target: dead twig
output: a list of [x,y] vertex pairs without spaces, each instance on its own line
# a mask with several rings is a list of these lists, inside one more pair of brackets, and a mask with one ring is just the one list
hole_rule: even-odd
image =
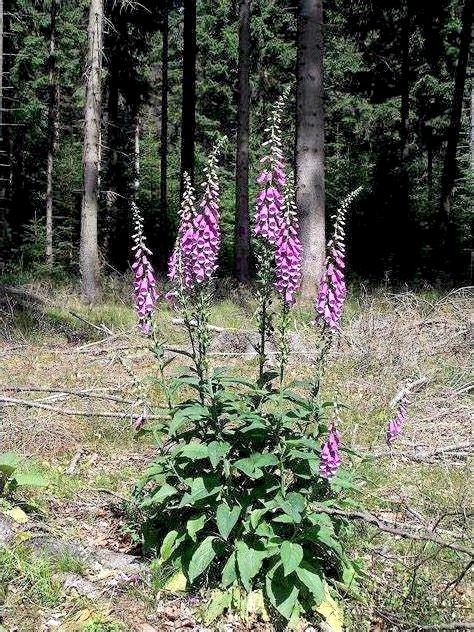
[[393,458],[402,458],[412,460],[418,462],[428,461],[429,459],[446,454],[460,452],[459,456],[465,456],[470,453],[471,453],[473,446],[472,442],[464,442],[464,443],[452,445],[430,451],[410,452],[399,452],[391,450],[384,450],[377,452],[358,453],[359,457],[371,459],[376,459],[388,457]]
[[57,388],[37,387],[1,387],[1,390],[5,392],[16,392],[14,393],[27,392],[50,393],[61,395],[70,395],[75,397],[95,399],[110,401],[118,403],[133,405],[134,401],[106,394],[91,393],[86,390],[78,390]]
[[[38,402],[0,396],[0,403],[2,402],[7,405],[14,405],[40,409],[45,410],[63,415],[71,416],[94,417],[98,417],[124,419],[129,419],[134,416],[132,412],[126,413],[121,412],[81,411],[71,409],[61,408]],[[148,414],[146,419],[155,420],[164,419],[164,415]]]
[[423,527],[418,531],[410,530],[405,528],[399,523],[387,520],[367,512],[352,510],[344,510],[332,507],[328,507],[321,505],[315,505],[314,509],[322,513],[348,518],[346,519],[362,521],[374,525],[380,530],[399,537],[426,542],[431,542],[444,548],[448,548],[474,558],[474,549],[448,541],[433,535],[428,528]]

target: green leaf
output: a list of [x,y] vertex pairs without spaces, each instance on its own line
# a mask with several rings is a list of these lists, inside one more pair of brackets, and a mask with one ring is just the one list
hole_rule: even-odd
[[186,526],[187,532],[193,541],[196,542],[196,535],[204,526],[206,521],[206,517],[203,513],[203,515],[195,519],[188,520]]
[[194,442],[181,446],[176,449],[175,453],[177,456],[184,457],[191,459],[201,459],[209,457],[209,450],[207,445],[200,443]]
[[332,528],[315,526],[304,532],[303,536],[308,539],[334,551],[337,555],[341,557],[343,556],[343,552],[341,544],[333,537],[334,533]]
[[178,410],[173,417],[172,421],[170,422],[168,431],[171,436],[174,433],[186,423],[193,421],[197,421],[209,417],[209,409],[199,404],[195,404]]
[[41,474],[36,472],[23,473],[17,472],[19,473],[15,473],[14,478],[17,486],[40,487],[44,487],[48,485],[47,481]]
[[285,580],[281,567],[272,574],[267,574],[265,582],[266,592],[270,602],[280,613],[286,620],[290,619],[297,601],[299,593],[299,589],[291,578]]
[[241,508],[236,505],[231,509],[227,504],[223,503],[217,508],[216,517],[217,525],[219,532],[223,539],[227,540],[229,535],[236,523],[238,519],[241,512]]
[[294,523],[300,523],[302,519],[301,514],[305,504],[304,497],[298,493],[290,493],[284,499],[280,494],[272,501],[269,504],[273,507],[282,509],[286,515],[290,517]]
[[222,615],[226,609],[230,608],[232,600],[232,592],[228,591],[224,592],[219,590],[215,590],[206,608],[204,616],[204,624],[209,625]]
[[267,512],[267,508],[260,508],[252,511],[250,515],[250,523],[253,529],[256,529],[260,521],[263,516]]
[[303,559],[303,548],[299,544],[286,540],[282,542],[280,554],[283,566],[284,574],[286,577],[295,570],[297,569]]
[[324,600],[325,593],[322,575],[318,574],[317,570],[306,563],[303,563],[300,567],[296,569],[296,573],[299,579],[309,590],[313,596],[317,606]]
[[190,491],[184,494],[179,505],[180,508],[188,505],[192,506],[197,502],[218,493],[222,489],[222,485],[216,485],[218,478],[214,476],[208,476],[204,477],[199,477],[190,481]]
[[0,472],[6,479],[15,471],[18,466],[20,462],[19,456],[11,452],[0,454]]
[[216,555],[213,544],[215,536],[208,536],[198,547],[192,555],[188,568],[188,576],[191,583],[207,569]]
[[239,460],[234,463],[234,467],[238,469],[244,473],[248,476],[252,478],[258,478],[254,476],[255,466],[254,462],[249,458],[245,458]]
[[165,537],[162,543],[160,550],[160,557],[163,562],[168,560],[176,547],[175,546],[179,533],[175,530],[171,530]]
[[141,502],[142,507],[145,507],[156,504],[161,504],[165,500],[173,495],[177,494],[177,489],[165,482],[155,493],[150,496],[146,497],[142,503]]
[[208,455],[212,465],[215,469],[221,459],[225,457],[231,449],[231,445],[224,441],[214,441],[209,444],[208,449]]
[[238,541],[236,545],[236,555],[238,570],[242,583],[248,592],[251,590],[251,579],[257,575],[261,568],[263,560],[266,556],[265,552],[255,550],[251,548],[243,541]]
[[273,466],[278,464],[278,461],[275,455],[267,453],[263,454],[255,453],[249,457],[239,460],[234,463],[234,467],[235,467],[243,472],[248,476],[254,479],[260,478],[263,474],[262,467],[269,466]]
[[222,573],[222,578],[221,582],[223,588],[226,588],[234,583],[237,579],[236,556],[235,550],[230,556],[227,561],[223,568]]

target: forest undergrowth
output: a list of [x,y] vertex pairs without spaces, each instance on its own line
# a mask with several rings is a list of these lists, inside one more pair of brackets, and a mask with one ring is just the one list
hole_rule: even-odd
[[[133,424],[140,402],[148,401],[150,411],[163,403],[163,393],[152,376],[153,359],[135,328],[135,317],[130,304],[128,284],[117,278],[109,280],[103,303],[87,308],[73,286],[49,287],[37,281],[20,288],[38,301],[11,299],[0,307],[0,402],[2,451],[15,451],[24,459],[22,468],[42,474],[45,487],[15,493],[15,506],[22,509],[19,522],[13,521],[14,536],[4,548],[0,529],[0,629],[25,632],[42,630],[139,631],[188,629],[205,630],[201,596],[164,591],[165,580],[158,569],[125,578],[105,563],[92,567],[66,552],[56,559],[31,552],[24,543],[38,531],[117,553],[134,555],[140,552],[126,504],[134,483],[156,451],[146,438],[137,439]],[[346,307],[341,336],[331,352],[324,388],[335,391],[346,406],[341,415],[345,447],[352,452],[351,473],[362,481],[366,509],[403,529],[429,528],[435,537],[467,543],[471,512],[469,459],[471,443],[469,349],[471,295],[469,289],[413,291],[358,288],[351,291]],[[469,619],[469,559],[462,553],[419,539],[408,539],[381,531],[358,519],[347,544],[363,570],[362,593],[346,595],[345,629],[351,631],[436,629]],[[213,364],[233,366],[242,376],[256,365],[252,344],[253,291],[222,281],[216,287],[216,302],[211,311]],[[292,318],[293,358],[288,367],[288,380],[305,378],[316,339],[309,322],[313,307],[309,305],[295,308]],[[420,389],[413,398],[404,432],[393,449],[383,447],[390,400],[407,380],[420,380]],[[185,332],[168,308],[161,307],[156,319],[169,347],[186,348]],[[247,624],[230,615],[219,630],[277,630],[257,616]],[[8,514],[12,508],[3,503],[0,508]]]

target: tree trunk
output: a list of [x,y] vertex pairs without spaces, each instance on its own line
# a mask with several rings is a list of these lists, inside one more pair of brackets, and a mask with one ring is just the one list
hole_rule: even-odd
[[302,290],[304,296],[314,296],[323,273],[325,257],[325,196],[324,173],[324,115],[323,92],[323,7],[322,0],[299,0],[298,11],[297,52],[297,100],[296,123],[296,176],[297,202],[303,251],[303,283]]
[[249,212],[249,199],[248,195],[249,181],[249,119],[250,97],[250,20],[251,0],[240,0],[239,21],[239,48],[238,71],[237,122],[236,176],[235,229],[235,271],[237,280],[241,282],[248,282],[249,276],[250,229]]
[[447,137],[447,143],[441,182],[441,222],[443,231],[446,235],[448,230],[450,211],[450,202],[456,175],[456,163],[457,147],[460,128],[467,66],[469,52],[472,20],[473,0],[465,0],[462,15],[462,26],[458,59],[455,76],[455,80],[449,127]]
[[49,63],[49,92],[48,115],[48,143],[47,166],[46,201],[46,241],[45,252],[47,265],[51,268],[53,263],[53,178],[54,156],[58,138],[59,94],[56,73],[56,53],[55,49],[56,31],[56,22],[60,0],[51,0],[50,15]]
[[408,0],[407,1],[402,27],[401,46],[402,59],[401,60],[401,97],[400,120],[400,155],[402,164],[405,162],[407,150],[409,111],[409,66],[410,58],[409,54],[410,34],[410,25],[411,21]]
[[396,200],[392,212],[396,215],[390,219],[393,227],[392,234],[392,243],[391,254],[394,258],[395,267],[398,275],[401,279],[408,279],[412,277],[413,245],[413,228],[410,222],[410,185],[408,159],[409,118],[410,114],[410,47],[411,17],[410,0],[406,0],[404,10],[401,35],[401,43],[400,92],[401,96],[400,107],[400,145],[398,177],[396,183]]
[[118,222],[117,196],[119,187],[120,175],[118,167],[119,125],[119,100],[118,67],[120,62],[114,48],[110,52],[109,63],[108,89],[107,100],[107,143],[108,148],[107,181],[105,217],[105,227],[103,235],[103,251],[108,260],[113,260],[113,244]]
[[97,300],[100,295],[98,237],[97,225],[98,215],[98,195],[100,164],[101,119],[101,82],[103,39],[103,5],[102,0],[91,0],[89,17],[88,36],[89,45],[86,90],[85,123],[83,157],[84,183],[81,219],[80,262],[83,293],[85,298],[91,302]]
[[187,172],[193,182],[194,179],[194,159],[196,104],[196,59],[197,55],[196,36],[196,0],[184,0],[183,50],[182,98],[182,119],[181,142],[181,194],[183,191],[183,173]]
[[132,191],[132,199],[134,204],[136,205],[138,201],[138,196],[140,184],[140,132],[141,124],[139,111],[137,111],[134,116],[134,161]]
[[471,27],[471,89],[470,112],[470,154],[471,176],[474,177],[474,23]]
[[169,11],[168,0],[165,0],[163,10],[162,37],[161,73],[162,77],[161,94],[161,119],[160,142],[160,205],[162,221],[162,228],[164,248],[163,258],[167,260],[168,258],[171,238],[170,233],[170,224],[168,212],[168,185],[167,181],[168,173],[168,68],[169,46]]

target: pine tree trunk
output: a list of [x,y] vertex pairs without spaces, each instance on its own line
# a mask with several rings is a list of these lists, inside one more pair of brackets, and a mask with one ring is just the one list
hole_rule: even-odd
[[163,11],[162,38],[161,75],[162,82],[161,89],[161,119],[160,142],[160,204],[164,249],[164,260],[168,259],[171,238],[170,231],[170,222],[168,212],[168,185],[167,181],[168,173],[168,73],[169,41],[169,11],[168,0],[165,0]]
[[323,92],[323,5],[322,0],[299,0],[298,11],[297,56],[297,100],[296,123],[296,174],[297,202],[303,251],[303,296],[314,296],[324,268],[325,254],[325,196],[324,173],[324,115]]
[[470,43],[472,22],[473,0],[465,0],[462,15],[462,26],[458,59],[455,76],[455,81],[449,126],[447,138],[447,143],[441,182],[441,220],[443,232],[447,234],[450,220],[450,202],[456,175],[456,162],[457,149],[461,120],[466,74]]
[[187,172],[193,182],[194,178],[194,158],[196,106],[196,59],[197,55],[196,36],[196,0],[184,0],[183,50],[182,100],[182,119],[181,142],[181,193],[183,189],[182,173]]
[[84,145],[83,152],[84,187],[82,204],[81,225],[80,262],[83,293],[85,298],[91,302],[97,300],[100,295],[99,268],[98,233],[97,227],[98,213],[98,196],[100,165],[101,117],[101,80],[103,41],[103,5],[102,0],[91,0],[89,17],[88,36],[89,45],[86,91]]
[[392,252],[396,265],[397,275],[402,279],[408,280],[412,275],[413,247],[413,228],[410,221],[410,183],[408,161],[408,148],[410,105],[410,50],[411,14],[410,1],[406,0],[404,10],[401,35],[401,54],[400,87],[401,98],[400,103],[400,138],[398,179],[397,186],[397,200],[394,205],[393,212],[395,216],[392,221],[393,231]]
[[108,260],[113,260],[113,244],[118,222],[117,196],[120,177],[120,173],[118,173],[119,119],[119,98],[118,69],[120,62],[114,48],[110,53],[107,98],[107,118],[106,122],[107,138],[106,144],[109,148],[108,154],[107,175],[106,206],[105,210],[106,214],[105,230],[103,236],[103,251]]
[[54,156],[58,138],[59,99],[56,72],[56,53],[55,49],[56,41],[56,21],[59,8],[59,0],[51,0],[50,15],[49,65],[49,93],[48,116],[48,143],[47,166],[46,201],[46,237],[45,252],[47,265],[51,268],[54,260],[53,253],[53,178]]
[[237,131],[236,166],[236,192],[235,215],[235,271],[237,280],[241,282],[248,281],[249,275],[250,230],[248,189],[249,185],[249,119],[250,97],[250,20],[251,0],[240,0],[239,21],[239,49],[238,72]]
[[470,157],[471,173],[471,177],[474,177],[474,23],[471,27],[471,49],[470,53],[471,63],[470,73],[471,83],[470,116]]

